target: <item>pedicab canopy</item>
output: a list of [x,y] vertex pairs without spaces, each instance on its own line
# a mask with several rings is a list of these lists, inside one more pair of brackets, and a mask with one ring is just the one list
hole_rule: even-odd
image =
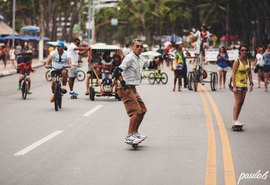
[[122,58],[123,54],[122,56],[122,50],[120,46],[116,45],[110,45],[103,43],[97,43],[95,44],[90,46],[89,55],[91,58],[92,56],[92,50],[94,50],[100,53],[102,53],[106,51],[113,52],[119,54]]

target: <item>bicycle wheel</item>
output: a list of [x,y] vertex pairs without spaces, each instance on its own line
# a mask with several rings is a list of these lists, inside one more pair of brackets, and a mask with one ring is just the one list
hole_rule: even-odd
[[194,80],[192,78],[193,72],[189,72],[187,77],[188,83],[188,90],[193,90],[192,86],[193,88],[192,84],[192,80]]
[[27,96],[28,90],[28,85],[26,81],[27,80],[23,80],[21,88],[22,95],[22,99],[24,99],[25,100]]
[[156,79],[155,76],[155,75],[152,71],[150,74],[149,72],[148,79],[148,80],[150,84],[154,84]]
[[193,83],[194,91],[197,92],[197,90],[199,79],[200,78],[199,74],[195,72],[194,74]]
[[54,92],[54,101],[55,111],[58,111],[59,107],[60,99],[60,90],[61,90],[58,84],[56,84]]
[[168,75],[164,72],[161,73],[161,78],[160,79],[162,83],[162,84],[166,84],[168,81]]
[[212,91],[216,91],[217,90],[218,76],[216,72],[212,72],[210,75],[210,86]]
[[86,77],[86,76],[85,72],[81,70],[77,70],[76,79],[79,81],[83,81]]
[[90,93],[89,97],[91,101],[94,101],[95,99],[95,89],[91,87],[90,88]]
[[[58,105],[61,110],[62,106],[62,90],[60,90],[59,93],[60,97],[59,95]],[[60,87],[60,89],[61,89],[61,88]]]
[[45,73],[45,77],[48,82],[52,81],[51,73],[52,72],[48,71]]

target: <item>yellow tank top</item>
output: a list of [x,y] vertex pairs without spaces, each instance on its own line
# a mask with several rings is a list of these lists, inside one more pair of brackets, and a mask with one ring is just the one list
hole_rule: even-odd
[[239,62],[238,68],[236,72],[235,78],[236,80],[236,87],[248,87],[247,83],[250,69],[250,62],[247,58],[247,64],[244,65],[239,58],[238,60],[237,58],[238,64]]

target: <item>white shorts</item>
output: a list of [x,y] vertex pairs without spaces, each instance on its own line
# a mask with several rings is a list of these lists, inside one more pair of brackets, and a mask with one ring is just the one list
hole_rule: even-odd
[[227,72],[228,71],[228,67],[223,68],[219,66],[218,66],[217,70],[219,71],[223,71]]
[[72,66],[69,70],[68,68],[68,77],[73,78],[75,78],[77,74],[77,67],[76,66]]

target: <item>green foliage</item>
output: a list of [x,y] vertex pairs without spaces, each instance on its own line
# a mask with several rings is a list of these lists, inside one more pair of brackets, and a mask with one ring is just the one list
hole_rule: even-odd
[[[232,35],[237,35],[240,41],[254,46],[270,42],[270,0],[261,0],[257,1],[251,0],[122,0],[118,2],[118,7],[101,9],[96,11],[95,22],[97,26],[96,33],[96,41],[110,43],[115,42],[119,42],[123,44],[130,41],[135,37],[144,36],[149,44],[159,44],[158,38],[164,35],[176,34],[181,36],[186,35],[194,28],[198,29],[203,22],[212,27],[209,30],[219,38],[223,35],[227,34]],[[67,18],[72,16],[71,27],[71,31],[67,32],[65,24],[62,34],[64,40],[71,40],[73,25],[78,24],[80,14],[81,18],[81,28],[84,33],[88,33],[84,25],[88,20],[87,16],[88,10],[88,1],[80,0],[72,0],[73,4],[71,6],[71,1],[61,0],[56,1],[52,0],[43,0],[45,5],[45,19],[44,23],[46,36],[56,39],[57,32],[56,28],[60,25],[56,20],[60,16]],[[16,11],[16,30],[19,31],[20,27],[29,24],[38,24],[39,16],[39,5],[40,0],[16,0],[17,4]],[[5,21],[10,25],[12,20],[12,0],[0,0],[0,13],[5,17]],[[110,22],[112,18],[117,18],[119,23],[117,26],[112,26]],[[226,30],[226,21],[229,21],[228,30]],[[123,22],[128,22],[128,24],[123,24]]]

